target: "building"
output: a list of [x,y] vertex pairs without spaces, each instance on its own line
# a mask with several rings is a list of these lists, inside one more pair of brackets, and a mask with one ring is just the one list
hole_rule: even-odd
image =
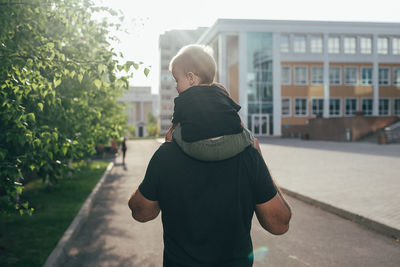
[[306,21],[286,21],[219,19],[209,30],[202,35],[198,42],[209,45],[213,48],[218,67],[217,81],[227,86],[234,100],[242,106],[240,113],[243,121],[254,134],[260,136],[268,135],[281,136],[288,129],[307,125],[310,119],[320,116],[324,118],[341,118],[354,116],[361,113],[365,116],[400,116],[400,23],[338,22]]
[[154,117],[158,118],[158,95],[151,95],[151,87],[136,87],[132,86],[126,91],[123,96],[118,99],[118,101],[123,102],[127,104],[126,111],[128,118],[128,126],[133,125],[135,126],[135,133],[136,137],[143,137],[147,136],[146,126],[148,121],[148,114],[151,113]]
[[160,68],[160,80],[159,84],[160,106],[160,133],[165,134],[170,127],[174,108],[174,99],[178,94],[176,90],[176,83],[169,70],[169,64],[171,60],[183,46],[190,44],[195,43],[198,39],[205,31],[208,28],[199,28],[195,30],[174,30],[168,31],[161,35],[159,39]]

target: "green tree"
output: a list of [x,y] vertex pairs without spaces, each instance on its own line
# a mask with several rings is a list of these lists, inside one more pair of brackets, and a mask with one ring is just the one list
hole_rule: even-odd
[[[113,16],[119,17],[116,12],[108,8],[96,6],[89,0],[66,0],[14,1],[0,0],[0,208],[1,212],[11,212],[18,210],[21,214],[25,211],[32,212],[27,203],[23,203],[19,199],[23,186],[23,177],[33,172],[45,181],[56,182],[57,178],[69,172],[68,162],[81,160],[91,156],[95,151],[95,143],[107,143],[109,138],[120,136],[126,119],[123,109],[117,102],[116,98],[128,87],[128,76],[117,77],[115,72],[124,70],[128,73],[132,67],[137,70],[140,64],[130,61],[122,63],[117,59],[123,55],[114,52],[109,43],[116,38],[109,33],[120,28],[120,24],[94,20],[91,15],[97,12],[107,12]],[[149,70],[145,69],[146,76]]]

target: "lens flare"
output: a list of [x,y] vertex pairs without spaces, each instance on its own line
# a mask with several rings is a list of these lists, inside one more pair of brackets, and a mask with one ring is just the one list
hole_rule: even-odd
[[253,259],[254,261],[259,262],[264,262],[266,256],[269,250],[267,247],[260,247],[256,249],[251,253],[250,253],[248,257],[251,261]]

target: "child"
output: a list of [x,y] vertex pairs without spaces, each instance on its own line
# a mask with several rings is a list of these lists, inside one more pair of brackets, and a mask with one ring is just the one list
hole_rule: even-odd
[[226,159],[234,156],[241,152],[250,145],[254,145],[255,141],[253,135],[243,125],[237,112],[240,110],[240,106],[233,101],[224,87],[213,82],[216,70],[216,63],[204,46],[196,45],[190,45],[182,48],[172,60],[170,64],[170,69],[177,83],[177,88],[179,96],[174,99],[175,105],[173,119],[173,125],[169,130],[166,136],[167,141],[175,140],[175,141],[185,153],[194,158],[205,161],[213,161]]

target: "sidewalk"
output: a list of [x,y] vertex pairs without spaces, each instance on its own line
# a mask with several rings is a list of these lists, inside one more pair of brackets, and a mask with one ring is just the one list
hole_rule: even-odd
[[[58,266],[116,266],[155,267],[162,266],[163,250],[163,234],[160,215],[154,220],[143,224],[133,220],[127,202],[130,195],[137,187],[144,177],[147,165],[155,150],[159,147],[160,143],[154,140],[136,140],[129,141],[126,162],[126,166],[122,166],[120,155],[116,160],[113,170],[106,178],[95,199],[89,215],[83,225],[65,249],[66,255],[59,262]],[[309,205],[288,196],[288,200],[291,204],[294,214],[289,232],[282,236],[275,236],[267,233],[254,218],[251,232],[255,258],[254,267],[276,266],[297,267],[323,266],[330,267],[342,266],[347,267],[359,266],[372,267],[376,266],[395,267],[400,260],[398,252],[400,247],[400,243],[391,238],[369,230],[359,225],[335,215]],[[292,163],[292,158],[307,157],[311,160],[317,162],[310,152],[319,153],[324,150],[309,151],[305,148],[299,149],[281,144],[262,144],[264,155],[278,183],[282,184],[293,176],[295,181],[299,179],[308,180],[301,176],[290,173],[297,168],[285,168],[287,162]],[[325,157],[331,157],[329,152]],[[275,159],[270,161],[267,157]]]
[[261,139],[260,143],[264,158],[273,176],[279,185],[288,191],[293,197],[297,195],[311,203],[314,201],[319,206],[326,204],[324,208],[329,207],[352,215],[356,219],[361,216],[360,221],[373,221],[389,228],[388,235],[398,234],[400,230],[400,145],[381,145],[366,143],[351,143],[316,141],[307,141],[296,139]]

